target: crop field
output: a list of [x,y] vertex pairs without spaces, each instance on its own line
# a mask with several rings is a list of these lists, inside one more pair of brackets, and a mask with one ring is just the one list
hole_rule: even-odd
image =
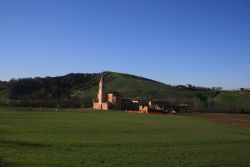
[[84,166],[88,167],[95,166],[108,167],[112,166],[117,167],[168,167],[182,166],[189,167],[203,166],[208,167],[215,166],[219,167],[223,166],[230,167],[245,166],[250,166],[250,130],[236,126],[213,122],[194,117],[178,115],[147,115],[119,112],[94,112],[90,110],[68,112],[51,112],[53,111],[39,112],[22,111],[11,109],[0,109],[0,167],[77,167]]
[[227,124],[229,124],[244,128],[250,130],[250,115],[248,114],[237,114],[219,113],[193,113],[191,114],[185,114],[188,116],[196,117],[207,120],[211,121],[216,122]]

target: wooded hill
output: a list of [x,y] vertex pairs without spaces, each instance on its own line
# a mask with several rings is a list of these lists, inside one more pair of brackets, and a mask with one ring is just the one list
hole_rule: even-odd
[[[223,112],[232,112],[243,113],[250,112],[250,92],[246,91],[225,91],[199,87],[173,86],[145,78],[127,74],[108,72],[104,72],[104,80],[107,91],[117,91],[121,93],[124,98],[134,98],[160,100],[165,100],[177,105],[184,103],[188,103],[192,111]],[[69,74],[61,77],[31,78],[25,78],[16,80],[12,80],[8,82],[0,82],[0,105],[27,107],[55,107],[59,108],[72,107],[76,108],[81,107],[91,107],[93,98],[96,98],[98,88],[98,84],[101,74],[93,73],[95,74],[81,74]]]

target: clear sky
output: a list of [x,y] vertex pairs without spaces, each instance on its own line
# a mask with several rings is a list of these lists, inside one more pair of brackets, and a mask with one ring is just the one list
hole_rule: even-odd
[[169,84],[186,84],[190,83],[199,86],[221,86],[227,89],[243,87],[250,87],[250,0],[244,0],[126,0],[0,0],[0,80],[8,80],[12,78],[42,76],[53,76],[62,75],[73,72],[91,72],[113,71],[134,74],[157,80]]

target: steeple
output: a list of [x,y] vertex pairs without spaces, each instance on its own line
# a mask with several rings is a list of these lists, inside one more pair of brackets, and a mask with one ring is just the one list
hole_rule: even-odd
[[101,104],[106,100],[105,95],[106,94],[104,86],[103,78],[103,76],[104,78],[103,73],[99,82],[99,87],[98,96],[98,100],[99,104]]

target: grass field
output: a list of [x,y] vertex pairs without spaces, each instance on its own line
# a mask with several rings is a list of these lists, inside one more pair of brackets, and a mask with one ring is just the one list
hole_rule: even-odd
[[63,167],[98,166],[122,166],[126,167],[135,166],[169,167],[180,166],[190,167],[201,166],[224,166],[228,167],[245,166],[250,166],[250,131],[246,129],[236,127],[229,125],[205,121],[201,119],[184,116],[172,115],[146,115],[117,112],[93,112],[89,111],[79,112],[24,112],[2,109],[0,109],[0,167],[6,166],[9,167],[46,167],[44,166]]

